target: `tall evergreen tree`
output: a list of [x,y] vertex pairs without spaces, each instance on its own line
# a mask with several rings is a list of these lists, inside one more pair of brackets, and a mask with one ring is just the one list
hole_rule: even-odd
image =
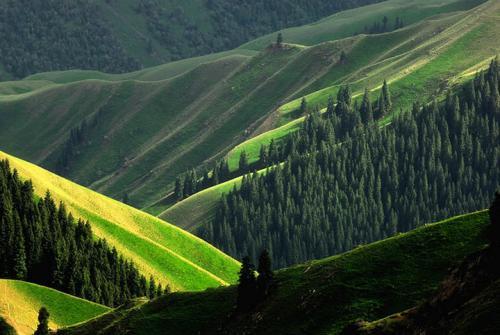
[[277,36],[276,43],[276,47],[281,48],[282,48],[283,38],[282,34],[280,31]]
[[49,313],[45,307],[41,307],[38,314],[38,321],[39,323],[35,332],[34,331],[34,335],[49,335],[49,325],[48,327],[50,313],[49,315]]
[[255,269],[248,256],[245,256],[242,260],[241,268],[239,274],[239,282],[238,287],[237,306],[238,310],[243,311],[247,311],[251,309],[255,305],[256,301],[256,284]]
[[258,274],[256,285],[257,285],[257,290],[259,299],[263,299],[268,296],[269,292],[274,276],[271,263],[271,258],[267,250],[264,249],[261,253],[259,257],[259,261],[257,270]]
[[242,151],[240,155],[239,162],[239,171],[243,174],[249,172],[249,165],[247,155],[245,151]]
[[370,101],[370,97],[368,89],[365,89],[360,108],[360,114],[362,121],[364,124],[368,124],[372,122],[373,120],[373,115],[372,106]]
[[492,246],[500,247],[500,193],[498,190],[495,194],[495,197],[489,209],[490,223],[490,227],[488,232],[489,234],[488,238]]

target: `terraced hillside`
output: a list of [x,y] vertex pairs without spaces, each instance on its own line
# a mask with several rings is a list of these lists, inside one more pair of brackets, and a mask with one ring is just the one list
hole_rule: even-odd
[[198,293],[175,293],[135,307],[127,311],[119,310],[105,318],[99,318],[81,325],[63,330],[59,334],[93,334],[98,328],[104,334],[131,332],[135,334],[160,334],[166,331],[171,334],[222,333],[236,333],[244,331],[261,334],[285,333],[290,334],[339,334],[345,325],[360,317],[370,320],[413,306],[424,298],[430,296],[444,277],[449,267],[458,263],[467,255],[484,247],[483,231],[488,221],[488,213],[484,211],[453,218],[434,224],[430,224],[411,232],[358,248],[345,254],[307,263],[279,271],[276,275],[277,290],[251,314],[230,318],[236,297],[236,291],[234,287],[216,289]]
[[208,287],[214,287],[236,282],[239,263],[207,243],[166,222],[78,185],[27,162],[4,153],[0,151],[0,159],[8,159],[12,168],[17,169],[21,178],[32,180],[36,195],[43,196],[48,189],[55,201],[63,201],[73,215],[90,221],[94,233],[99,237],[104,238],[124,256],[134,261],[140,271],[147,276],[152,275],[164,284],[168,284],[175,290],[202,290]]
[[55,329],[82,322],[108,312],[110,308],[57,291],[53,289],[38,285],[21,281],[0,279],[0,318],[4,318],[17,332],[20,335],[29,335],[33,333],[38,323],[37,317],[39,309],[44,306],[49,310],[50,316],[50,321],[49,325],[51,329]]

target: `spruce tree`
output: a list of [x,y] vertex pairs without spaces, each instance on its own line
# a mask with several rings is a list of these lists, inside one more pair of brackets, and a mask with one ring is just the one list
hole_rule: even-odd
[[306,115],[308,110],[307,106],[307,102],[305,97],[303,97],[301,101],[301,103],[299,111],[300,115]]
[[368,124],[373,121],[373,115],[372,106],[370,100],[369,92],[367,88],[365,90],[361,104],[360,111],[362,121],[364,124]]
[[248,172],[249,170],[249,165],[247,155],[245,151],[242,151],[240,155],[239,162],[239,171],[243,174]]
[[245,256],[242,260],[241,268],[239,274],[239,282],[237,290],[238,294],[237,299],[237,306],[238,310],[243,311],[247,311],[251,309],[255,304],[256,300],[256,284],[255,269],[248,256]]
[[276,41],[276,47],[280,48],[282,47],[283,39],[282,33],[280,33],[282,32],[278,33]]
[[34,331],[34,335],[49,335],[49,326],[48,328],[49,318],[50,314],[49,313],[45,307],[41,307],[39,311],[38,317],[38,321],[39,323],[35,332]]
[[488,234],[489,232],[488,238],[491,245],[496,247],[500,247],[500,193],[498,190],[495,194],[495,197],[489,209],[490,224]]
[[272,270],[271,258],[267,250],[264,249],[261,253],[259,257],[258,269],[257,270],[259,274],[257,278],[257,287],[258,295],[259,299],[263,299],[268,296],[271,285],[273,280],[274,274]]

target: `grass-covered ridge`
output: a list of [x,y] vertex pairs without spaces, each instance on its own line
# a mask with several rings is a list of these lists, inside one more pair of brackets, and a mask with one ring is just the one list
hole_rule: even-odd
[[232,311],[236,297],[235,287],[217,289],[196,293],[175,293],[155,300],[125,313],[120,312],[109,318],[99,318],[91,322],[64,330],[62,334],[92,334],[97,329],[105,329],[104,334],[130,331],[136,334],[160,334],[167,331],[171,334],[194,334],[200,331],[214,334],[224,329],[230,331],[247,331],[260,334],[286,333],[291,334],[313,333],[318,334],[339,334],[345,325],[359,318],[372,320],[412,306],[432,294],[451,266],[456,265],[467,255],[481,249],[486,243],[483,233],[488,221],[487,210],[455,217],[438,223],[427,225],[410,232],[364,246],[343,254],[277,271],[276,277],[278,288],[268,301],[257,308],[256,313],[238,318],[228,318]]
[[22,281],[0,279],[0,317],[3,317],[9,324],[15,328],[19,335],[32,335],[38,323],[37,317],[39,308],[44,306],[49,310],[50,316],[50,328],[55,329],[85,321],[107,312],[110,308],[60,292],[56,290],[42,286]]
[[9,160],[12,168],[17,169],[22,179],[31,179],[35,189],[35,193],[42,197],[48,189],[56,201],[63,201],[75,217],[79,217],[90,221],[94,232],[97,236],[104,238],[122,254],[135,262],[139,269],[146,275],[152,275],[164,284],[168,283],[174,290],[199,290],[235,282],[239,265],[236,261],[200,239],[166,222],[62,178],[35,165],[4,153],[0,151],[0,158]]

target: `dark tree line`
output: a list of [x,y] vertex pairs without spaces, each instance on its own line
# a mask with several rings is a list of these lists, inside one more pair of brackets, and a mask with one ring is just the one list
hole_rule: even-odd
[[213,169],[209,172],[208,170],[204,170],[202,174],[198,174],[197,171],[193,169],[189,171],[182,176],[177,177],[175,182],[174,195],[176,201],[182,200],[202,190],[207,188],[229,180],[235,177],[235,173],[230,172],[227,160],[223,159],[216,163]]
[[[308,117],[299,133],[284,144],[279,152],[286,156],[283,165],[270,168],[265,175],[249,175],[244,178],[240,190],[234,190],[222,198],[213,221],[199,232],[201,236],[235,257],[249,254],[254,258],[258,249],[265,248],[271,252],[274,264],[280,267],[349,250],[360,244],[367,243],[412,229],[424,223],[487,207],[491,195],[499,185],[500,147],[500,108],[498,61],[494,60],[488,71],[477,75],[475,79],[447,98],[443,104],[434,103],[422,107],[416,104],[411,112],[400,113],[389,126],[381,128],[375,124],[363,126],[363,121],[371,118],[359,113],[372,105],[367,101],[356,108],[350,108],[348,88],[339,93],[337,105],[329,104],[329,111],[322,116],[314,112]],[[388,91],[382,94],[375,105],[389,109]]]
[[387,16],[385,16],[379,21],[377,21],[373,22],[371,26],[365,25],[364,28],[363,33],[368,34],[376,34],[393,31],[404,27],[404,23],[402,19],[398,16],[395,20],[393,25],[392,23],[392,26]]
[[12,173],[8,161],[2,160],[0,164],[0,260],[0,277],[23,280],[54,288],[67,293],[110,306],[117,306],[134,297],[143,296],[154,297],[163,293],[161,285],[156,285],[152,277],[147,281],[134,264],[119,255],[116,249],[109,246],[105,240],[94,238],[90,223],[77,220],[67,210],[62,202],[58,207],[48,192],[44,198],[36,199],[31,181],[21,181],[15,169]]
[[104,21],[100,17],[97,5],[93,1],[73,0],[57,0],[53,1],[37,0],[6,0],[0,7],[0,63],[6,71],[16,78],[21,78],[37,72],[72,69],[72,68],[101,70],[108,72],[125,72],[138,69],[139,63],[127,55]]

